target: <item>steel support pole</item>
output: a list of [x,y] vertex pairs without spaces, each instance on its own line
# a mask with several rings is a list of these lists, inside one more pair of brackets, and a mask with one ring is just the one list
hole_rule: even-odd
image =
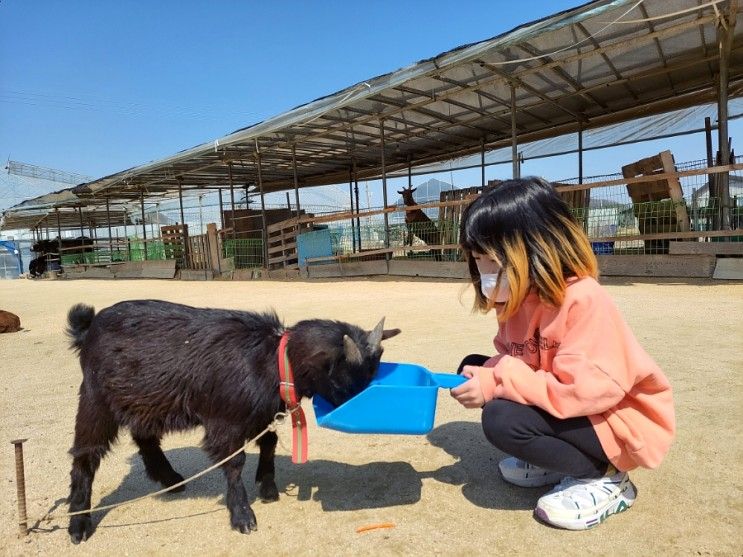
[[181,225],[185,227],[185,220],[183,203],[182,184],[182,180],[178,180],[178,186],[179,204],[181,223]]
[[[737,0],[731,0],[729,7],[729,13],[722,16],[717,27],[720,60],[719,65],[718,114],[718,141],[721,159],[719,164],[726,165],[730,164],[730,149],[728,131],[728,109],[729,61],[733,35],[732,31],[736,21]],[[721,219],[720,228],[724,230],[731,230],[730,209],[729,172],[718,174],[721,209]]]
[[[350,210],[351,215],[353,215],[354,208],[353,185],[353,163],[349,168],[349,188]],[[351,218],[352,247],[352,252],[355,253],[356,251],[356,235],[354,219]]]
[[264,268],[268,270],[269,268],[268,253],[268,239],[266,218],[265,209],[265,202],[262,179],[262,173],[261,154],[259,146],[258,137],[255,140],[255,146],[256,152],[255,152],[257,168],[258,185],[261,198],[262,235],[263,241],[263,246]]
[[485,163],[485,136],[481,140],[481,183],[483,190],[486,186]]
[[511,102],[511,127],[512,149],[512,178],[516,179],[520,177],[520,168],[517,149],[518,149],[516,121],[516,98],[515,87],[513,83],[510,84]]
[[[581,123],[578,133],[578,180],[579,184],[583,184],[584,177],[583,152],[583,129]],[[590,208],[591,189],[587,189],[585,195],[584,202],[585,206],[581,209],[584,211],[583,227],[585,232],[588,233],[588,227]]]
[[85,236],[84,231],[84,224],[82,207],[81,205],[78,209],[80,225],[81,238]]
[[129,218],[128,213],[126,206],[124,208],[124,226],[125,238],[127,250],[127,261],[131,261],[131,248],[128,235],[128,222]]
[[59,209],[57,208],[55,209],[56,215],[57,224],[58,238],[58,250],[61,255],[62,242],[61,229],[61,223]]
[[220,219],[221,229],[224,229],[225,225],[224,221],[223,204],[223,198],[222,189],[221,186],[218,190],[219,205]]
[[707,157],[707,166],[710,167],[714,166],[713,142],[712,141],[712,132],[711,117],[705,117],[705,142]]
[[[385,143],[384,120],[380,119],[381,160],[382,182],[383,204],[385,210],[384,215],[385,237],[384,244],[386,249],[390,247],[389,215],[386,211],[388,205],[387,196],[387,179],[386,172]],[[385,257],[388,262],[390,258],[390,254],[386,252]]]
[[180,210],[181,224],[183,233],[182,237],[183,243],[183,250],[181,255],[182,259],[179,264],[184,268],[188,259],[188,239],[187,226],[185,222],[185,217],[183,203],[182,183],[182,179],[179,178],[178,183],[179,205]]
[[578,133],[578,183],[581,184],[583,183],[583,130],[580,126]]
[[228,173],[230,190],[231,212],[231,226],[232,230],[233,250],[233,256],[235,256],[237,248],[236,244],[234,242],[236,239],[236,213],[234,191],[234,187],[232,171],[232,162],[228,162]]
[[297,169],[296,152],[296,145],[292,144],[292,156],[293,174],[295,197],[296,207],[296,211],[297,219],[299,219],[300,213],[299,189],[299,185]]
[[147,252],[147,234],[145,218],[144,198],[144,194],[143,190],[140,190],[140,205],[142,222],[143,240],[143,257],[145,261],[148,259]]
[[106,200],[106,214],[108,231],[109,243],[108,241],[109,247],[109,256],[112,260],[113,255],[112,254],[113,250],[112,237],[112,231],[110,213],[110,199],[107,195]]
[[203,222],[203,209],[202,200],[203,194],[198,196],[199,210],[199,234],[202,244],[200,245],[207,248],[200,250],[200,256],[201,255],[204,273],[204,279],[208,281],[208,268],[210,265],[210,258],[207,252],[208,252],[209,241],[205,236],[205,232]]
[[361,232],[359,212],[360,212],[359,197],[358,177],[357,176],[356,162],[354,160],[352,166],[354,178],[354,191],[355,195],[356,215],[357,213],[356,222],[356,226],[358,238],[357,244],[359,253],[362,249],[361,240]]

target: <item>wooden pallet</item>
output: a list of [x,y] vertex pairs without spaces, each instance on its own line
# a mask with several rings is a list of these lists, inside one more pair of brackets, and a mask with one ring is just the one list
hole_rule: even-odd
[[[627,184],[627,192],[635,205],[647,202],[661,201],[669,199],[673,201],[676,222],[678,231],[690,231],[690,221],[686,205],[684,201],[680,182],[678,176],[671,176],[663,179]],[[671,152],[667,150],[654,156],[643,159],[622,167],[622,173],[625,178],[633,178],[639,176],[651,176],[655,174],[672,174],[676,172],[675,165]],[[657,231],[648,230],[649,234]],[[642,229],[640,233],[645,233]]]
[[[688,232],[690,228],[690,220],[679,179],[675,174],[676,170],[674,160],[670,151],[666,150],[654,156],[645,158],[622,167],[622,173],[625,178],[634,178],[640,176],[651,176],[657,174],[665,174],[666,178],[627,184],[627,191],[633,203],[633,211],[638,220],[638,227],[641,235],[668,232]],[[661,253],[668,253],[668,240],[645,240],[645,247],[652,252]]]
[[161,227],[161,237],[163,244],[166,259],[174,259],[183,262],[187,251],[188,228],[188,224],[177,224],[175,225],[167,225]]
[[298,269],[297,236],[301,233],[311,230],[311,225],[299,223],[296,218],[292,218],[267,226],[267,252],[268,256],[267,267],[269,270],[276,269]]

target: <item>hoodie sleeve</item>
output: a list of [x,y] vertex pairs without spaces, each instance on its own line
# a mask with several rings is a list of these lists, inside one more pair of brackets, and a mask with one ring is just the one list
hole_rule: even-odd
[[503,332],[502,328],[500,328],[493,342],[497,353],[486,361],[483,365],[485,367],[493,367],[499,362],[503,355],[508,354],[508,347],[503,340],[502,336]]
[[564,305],[559,313],[568,312],[565,316],[565,330],[552,363],[552,370],[534,369],[521,360],[507,354],[500,357],[491,369],[480,368],[479,377],[485,399],[502,398],[525,404],[538,406],[552,415],[561,419],[602,413],[616,405],[625,396],[627,375],[621,326],[616,321],[616,312],[608,301],[589,296]]

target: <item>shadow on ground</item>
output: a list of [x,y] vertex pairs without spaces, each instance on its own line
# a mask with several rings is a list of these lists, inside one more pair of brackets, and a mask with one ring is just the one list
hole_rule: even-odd
[[[299,501],[318,501],[323,511],[352,511],[414,504],[421,500],[423,479],[429,479],[453,485],[461,485],[462,493],[467,500],[481,508],[524,510],[533,508],[544,489],[537,490],[518,488],[504,482],[497,471],[497,463],[504,455],[485,440],[478,422],[450,422],[434,429],[426,436],[429,442],[457,459],[456,463],[431,471],[418,472],[410,463],[401,461],[377,461],[359,465],[323,460],[311,460],[303,465],[293,465],[289,456],[276,456],[276,481],[282,498],[294,497]],[[129,457],[131,468],[116,489],[103,497],[95,506],[104,506],[138,498],[161,488],[147,478],[142,462],[136,453]],[[222,473],[216,470],[189,483],[184,492],[157,496],[176,505],[181,498],[218,499],[218,508],[207,509],[195,515],[225,512],[224,499],[226,486]],[[211,463],[205,453],[196,447],[186,447],[166,451],[167,457],[178,472],[186,478],[207,468]],[[253,479],[259,455],[249,452],[243,472],[244,481],[252,504],[256,502],[257,489]],[[121,527],[135,524],[103,525],[107,510],[92,514],[96,527]],[[59,498],[49,511],[66,512],[66,502]],[[147,520],[147,523],[171,521],[186,517],[179,515],[168,518]],[[47,529],[42,525],[37,525],[36,531],[55,531],[58,527]]]

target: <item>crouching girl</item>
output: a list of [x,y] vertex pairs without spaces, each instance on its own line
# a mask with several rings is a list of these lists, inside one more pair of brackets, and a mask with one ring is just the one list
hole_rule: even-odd
[[669,448],[676,428],[670,382],[635,338],[606,291],[597,283],[597,262],[585,234],[551,184],[537,177],[503,182],[471,203],[462,215],[460,239],[475,290],[475,309],[486,312],[494,309],[500,325],[494,344],[498,354],[492,357],[474,354],[464,358],[459,371],[470,379],[451,393],[465,408],[482,408],[482,425],[488,441],[511,456],[498,463],[504,481],[530,487],[557,485],[537,501],[536,517],[554,526],[579,530],[594,527],[612,515],[631,507],[637,494],[627,472],[637,467],[657,468]]

